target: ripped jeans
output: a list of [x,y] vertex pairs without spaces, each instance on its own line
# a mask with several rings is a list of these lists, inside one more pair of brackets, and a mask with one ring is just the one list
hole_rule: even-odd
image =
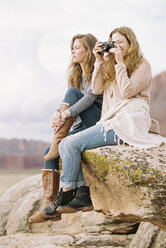
[[89,128],[85,130],[67,137],[62,140],[59,145],[59,151],[62,161],[63,166],[62,171],[60,178],[60,187],[71,188],[73,189],[85,185],[85,183],[82,170],[81,161],[81,154],[84,150],[89,149],[95,148],[103,146],[113,145],[117,145],[117,141],[114,140],[114,134],[115,134],[113,130],[109,130],[106,135],[106,139],[104,135],[104,130],[102,130],[102,124],[96,124],[96,125]]
[[[81,131],[92,126],[96,124],[96,122],[100,120],[101,114],[101,109],[93,103],[90,107],[86,109],[79,114],[80,117],[82,122],[82,126],[70,131],[68,135],[71,135]],[[71,106],[78,102],[84,95],[82,94],[80,90],[73,88],[69,88],[66,93],[64,98],[63,102],[67,103]],[[53,169],[59,170],[59,157],[56,158],[48,161],[45,161],[44,164],[44,169]],[[48,152],[50,148],[50,146],[49,146],[45,149],[44,154],[45,156]]]

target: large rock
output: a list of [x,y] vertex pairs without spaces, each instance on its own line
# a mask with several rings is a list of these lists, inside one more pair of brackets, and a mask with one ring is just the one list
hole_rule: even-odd
[[1,208],[0,215],[0,236],[7,235],[11,235],[19,233],[37,233],[58,234],[62,234],[86,232],[97,232],[102,231],[104,224],[106,220],[105,216],[94,211],[85,213],[79,212],[75,214],[63,215],[62,220],[53,222],[49,221],[44,223],[28,225],[28,219],[31,215],[35,213],[42,207],[43,201],[43,191],[41,178],[41,174],[27,178],[23,180],[17,184],[12,187],[0,197],[0,204]]
[[[132,240],[132,242],[130,244],[129,248],[152,248],[152,246],[151,246],[154,241],[156,237],[158,232],[159,232],[159,228],[158,227],[153,225],[150,223],[141,223],[139,228],[136,234]],[[155,247],[159,247],[161,246],[157,246]]]
[[86,180],[91,186],[91,194],[95,211],[102,212],[114,219],[132,221],[148,221],[158,226],[164,230],[166,230],[166,143],[159,148],[155,148],[145,151],[136,150],[130,147],[121,145],[120,146],[104,147],[85,151],[82,156],[83,162],[83,166]]
[[32,212],[39,208],[41,204],[41,200],[43,196],[42,184],[41,179],[41,175],[36,175],[25,179],[12,187],[0,197],[0,204],[1,208],[0,215],[0,236],[7,234],[11,234],[22,231],[25,232],[25,231],[29,231],[29,226],[28,228],[27,221],[28,217],[32,214]]
[[139,227],[138,231],[137,232],[134,236],[128,248],[165,248],[166,246],[166,232],[159,230],[159,228],[150,223],[142,222]]
[[25,234],[27,235],[19,234],[0,238],[0,248],[54,248],[60,248],[64,247],[68,248],[71,247],[75,248],[77,247],[84,248],[82,247],[91,248],[107,248],[105,247],[112,248],[123,248],[128,246],[131,241],[131,239],[133,235],[125,235],[121,236],[115,235],[105,235],[99,234],[95,233],[97,234],[84,234],[70,235],[72,234],[64,235],[58,235],[54,236],[46,235],[33,235]]
[[[136,232],[139,223],[120,223],[116,224],[109,219],[107,220],[106,216],[101,213],[98,213],[94,211],[84,213],[80,212],[73,214],[63,215],[61,221],[52,222],[50,221],[43,223],[28,225],[28,218],[42,207],[43,190],[42,188],[41,175],[39,174],[28,178],[15,185],[0,197],[0,204],[1,208],[0,217],[0,237],[0,248],[16,248],[14,247],[23,248],[59,248],[72,246],[91,247],[105,247],[105,244],[110,247],[116,244],[116,247],[122,248],[130,244],[133,237],[131,233]],[[118,233],[123,235],[114,235]]]
[[21,234],[16,234],[18,235],[13,235],[6,237],[4,237],[0,238],[0,248],[34,248],[32,247],[39,248],[53,248],[68,247],[74,242],[74,238],[68,235],[59,235],[53,236],[45,235],[41,235]]
[[[116,146],[100,148],[85,151],[82,156],[84,173],[87,182],[91,187],[91,195],[95,211],[85,213],[79,212],[74,214],[62,215],[62,220],[53,222],[49,221],[44,223],[28,225],[28,218],[42,207],[43,200],[43,191],[42,187],[41,174],[36,175],[28,178],[15,185],[0,197],[0,204],[1,208],[0,215],[0,236],[5,236],[0,238],[0,247],[7,248],[15,247],[22,248],[26,247],[37,248],[47,248],[75,246],[82,247],[115,247],[136,248],[148,247],[153,243],[152,248],[164,247],[166,240],[166,233],[161,230],[166,230],[166,190],[165,179],[166,144],[158,148],[152,149],[147,152],[136,150],[127,146]],[[143,221],[138,230],[139,221]]]

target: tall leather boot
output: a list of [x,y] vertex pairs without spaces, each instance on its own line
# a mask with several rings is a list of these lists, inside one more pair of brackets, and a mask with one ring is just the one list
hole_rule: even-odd
[[[73,124],[74,120],[73,118],[68,118],[70,119],[66,119],[64,123],[57,130],[54,136],[52,144],[51,144],[49,152],[44,156],[44,160],[47,161],[55,158],[59,156],[58,146],[61,140],[67,136],[70,129]],[[69,106],[65,104],[61,104],[59,109],[60,113],[69,108]]]
[[88,186],[82,186],[78,188],[77,187],[74,198],[67,204],[60,204],[58,208],[56,209],[58,213],[74,213],[78,211],[86,212],[88,211],[92,211],[94,209],[92,203],[90,196],[90,191]]
[[59,188],[59,179],[60,175],[58,171],[56,170],[51,170],[43,169],[42,172],[42,178],[44,193],[44,205],[41,211],[39,212],[35,215],[29,218],[28,220],[30,224],[35,223],[39,223],[44,222],[50,220],[56,221],[61,219],[61,214],[57,213],[56,213],[52,216],[47,216],[43,210],[45,207],[49,205],[54,201],[58,194]]

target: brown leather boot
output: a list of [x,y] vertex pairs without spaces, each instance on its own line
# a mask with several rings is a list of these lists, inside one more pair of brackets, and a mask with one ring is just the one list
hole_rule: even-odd
[[42,172],[42,178],[44,193],[44,205],[41,211],[39,212],[35,215],[29,218],[28,220],[30,224],[35,223],[39,223],[44,222],[50,220],[54,221],[61,220],[61,214],[57,213],[50,217],[51,216],[46,215],[43,209],[49,205],[56,199],[59,189],[59,177],[60,175],[58,171],[56,170],[51,170],[43,169]]
[[[58,146],[61,140],[67,136],[70,129],[73,124],[74,120],[73,118],[68,118],[70,119],[66,119],[62,126],[60,126],[60,127],[55,134],[53,140],[52,144],[51,144],[49,152],[44,156],[44,160],[47,161],[55,158],[59,156]],[[61,112],[62,112],[67,109],[69,108],[69,106],[65,104],[61,104],[59,109],[60,111]]]

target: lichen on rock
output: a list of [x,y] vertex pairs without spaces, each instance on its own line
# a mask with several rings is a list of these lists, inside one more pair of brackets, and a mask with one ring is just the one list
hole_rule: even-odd
[[147,220],[154,224],[166,229],[166,214],[164,213],[166,204],[166,143],[159,148],[155,148],[144,151],[137,150],[126,145],[112,146],[102,147],[84,151],[82,158],[83,167],[86,181],[91,185],[91,194],[95,208],[95,210],[100,211],[116,219],[121,219],[147,221]]

